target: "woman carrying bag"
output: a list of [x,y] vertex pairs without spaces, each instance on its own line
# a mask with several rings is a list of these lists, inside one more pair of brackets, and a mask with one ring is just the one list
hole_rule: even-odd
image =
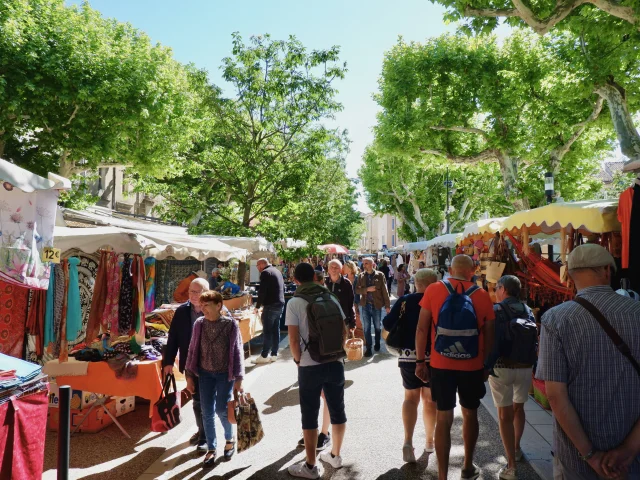
[[187,359],[187,389],[193,393],[194,389],[193,375],[199,376],[199,390],[208,451],[204,459],[204,467],[211,467],[215,464],[217,442],[215,424],[216,412],[222,424],[225,434],[226,444],[224,450],[224,460],[230,460],[236,449],[232,425],[229,421],[227,413],[227,403],[233,398],[233,392],[242,393],[242,382],[244,375],[243,349],[241,335],[238,325],[234,319],[222,314],[223,298],[219,292],[207,291],[201,295],[200,300],[203,316],[195,321]]

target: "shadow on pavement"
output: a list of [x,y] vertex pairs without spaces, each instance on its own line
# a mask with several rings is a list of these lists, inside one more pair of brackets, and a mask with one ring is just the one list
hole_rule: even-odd
[[[265,409],[260,413],[267,415],[277,413],[285,407],[289,407],[299,405],[299,391],[298,382],[295,383],[277,392],[263,403],[269,407]],[[353,380],[346,380],[344,388],[347,389],[354,383]]]
[[[160,447],[151,447],[142,451],[132,458],[127,462],[109,470],[109,478],[131,478],[131,472],[141,469],[140,465],[151,465],[158,457],[164,453],[164,448]],[[102,472],[76,477],[85,480],[99,480],[105,478],[105,471]]]
[[247,480],[264,480],[276,478],[292,478],[286,471],[280,472],[283,466],[292,460],[301,451],[298,449],[293,449],[275,462],[265,467],[251,475]]
[[345,363],[345,371],[351,371],[359,368],[389,360],[398,359],[394,356],[381,350],[380,352],[374,354],[374,356],[369,358],[365,357],[361,360],[357,361],[349,361]]
[[423,451],[422,457],[418,458],[416,463],[411,464],[407,463],[400,468],[394,468],[378,476],[376,480],[392,480],[405,479],[407,480],[431,478],[437,478],[437,474],[427,471],[428,464],[431,462],[436,463],[435,454],[430,455]]

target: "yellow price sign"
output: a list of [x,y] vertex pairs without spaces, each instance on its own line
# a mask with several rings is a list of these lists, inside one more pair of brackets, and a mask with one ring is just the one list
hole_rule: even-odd
[[42,261],[45,262],[60,263],[61,255],[61,250],[57,248],[49,247],[44,247],[42,254]]

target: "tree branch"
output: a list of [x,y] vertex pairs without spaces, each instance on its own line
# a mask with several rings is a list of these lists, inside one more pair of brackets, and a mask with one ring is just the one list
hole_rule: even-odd
[[519,17],[536,32],[541,35],[548,33],[552,28],[579,7],[588,3],[609,14],[635,25],[638,20],[632,7],[622,6],[619,2],[611,0],[571,0],[558,3],[551,15],[544,19],[538,18],[535,13],[520,0],[512,0],[515,9],[493,9],[466,7],[463,14],[467,17]]
[[76,115],[79,109],[79,106],[76,104],[74,109],[71,115],[68,120],[65,124],[65,126],[67,126],[72,122]]
[[455,163],[475,163],[499,158],[498,157],[498,152],[494,149],[487,149],[475,155],[469,156],[461,156],[452,154],[441,150],[427,149],[420,148],[420,152],[424,154],[429,154],[439,156],[447,159]]
[[481,129],[469,127],[458,127],[432,126],[430,129],[440,131],[453,131],[465,133],[470,133],[480,135],[487,139],[488,139],[488,133]]

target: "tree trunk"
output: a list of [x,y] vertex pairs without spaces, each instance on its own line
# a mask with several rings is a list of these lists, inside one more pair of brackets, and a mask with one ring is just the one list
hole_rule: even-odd
[[[2,140],[0,140],[0,158],[2,158],[4,154],[5,146],[5,142]],[[0,132],[1,135],[4,132]]]
[[243,216],[242,225],[247,228],[250,228],[251,208],[251,204],[246,204],[244,205]]
[[627,101],[624,89],[612,82],[606,84],[597,88],[596,93],[606,100],[608,105],[612,120],[622,152],[629,160],[624,165],[628,165],[632,162],[640,162],[640,136],[635,128],[633,120],[629,112]]
[[67,160],[71,152],[67,151],[64,151],[59,160],[59,173],[62,177],[70,178],[74,173],[75,166],[73,161]]
[[529,208],[528,199],[522,198],[520,196],[516,186],[518,177],[517,174],[517,160],[504,152],[498,152],[497,156],[502,174],[505,195],[507,199],[514,207],[517,211],[524,210]]
[[245,283],[246,270],[247,270],[246,266],[246,262],[239,262],[238,267],[238,284],[242,291],[245,287]]

